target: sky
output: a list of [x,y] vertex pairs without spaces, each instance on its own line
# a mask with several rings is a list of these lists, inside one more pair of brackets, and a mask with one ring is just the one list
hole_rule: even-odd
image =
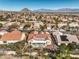
[[79,10],[79,0],[0,0],[0,10],[6,10],[19,11],[24,8],[27,8],[32,10],[41,9],[55,9],[68,8],[78,8]]

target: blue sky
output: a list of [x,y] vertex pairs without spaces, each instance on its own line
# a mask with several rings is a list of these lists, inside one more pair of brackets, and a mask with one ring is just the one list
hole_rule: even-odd
[[32,10],[41,9],[39,8],[46,9],[54,9],[67,8],[79,8],[79,0],[0,0],[0,9],[3,10],[14,10],[18,11],[24,8],[28,8]]

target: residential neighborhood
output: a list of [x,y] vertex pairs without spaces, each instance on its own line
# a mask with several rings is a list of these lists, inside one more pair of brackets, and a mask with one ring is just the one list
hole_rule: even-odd
[[78,22],[79,18],[79,15],[69,14],[71,15],[65,14],[60,14],[62,15],[58,14],[44,13],[33,13],[29,11],[29,13],[27,12],[16,12],[18,13],[10,12],[4,12],[0,14],[0,55],[3,56],[7,56],[5,55],[12,56],[16,56],[17,59],[20,57],[24,59],[24,58],[27,59],[51,59],[66,58],[66,59],[68,58],[66,57],[74,59],[72,58],[78,59],[79,57],[79,20]]
[[0,0],[0,59],[79,59],[79,0]]

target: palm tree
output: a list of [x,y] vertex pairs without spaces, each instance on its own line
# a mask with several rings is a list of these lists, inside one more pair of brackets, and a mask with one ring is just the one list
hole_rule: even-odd
[[65,44],[61,44],[59,47],[59,49],[56,53],[56,58],[58,59],[67,58],[65,59],[70,59],[70,47],[66,46]]
[[74,43],[69,43],[66,47],[66,54],[65,58],[67,59],[71,59],[71,55],[70,57],[71,52],[75,50],[77,46],[76,47],[76,43],[72,42]]
[[66,30],[69,30],[70,26],[69,27],[70,22],[68,18],[67,22],[67,26]]
[[61,55],[60,54],[60,50],[58,49],[55,54],[56,56],[55,55],[56,59],[62,59]]

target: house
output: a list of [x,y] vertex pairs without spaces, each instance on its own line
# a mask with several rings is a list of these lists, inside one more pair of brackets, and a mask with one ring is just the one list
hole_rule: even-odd
[[25,34],[17,30],[14,30],[14,31],[6,33],[0,37],[0,44],[5,44],[12,43],[16,43],[17,42],[25,39]]
[[73,22],[68,25],[71,27],[79,27],[79,26],[78,22]]
[[41,31],[42,32],[35,31],[33,32],[31,32],[28,37],[28,41],[27,39],[28,43],[29,44],[33,47],[37,48],[41,48],[42,47],[43,48],[51,46],[52,49],[52,43],[51,34],[50,36],[49,32],[45,32]]
[[32,28],[36,30],[38,30],[40,28],[40,24],[42,27],[43,23],[39,21],[32,21],[31,29]]
[[67,23],[63,22],[60,22],[58,25],[59,29],[60,28],[64,26],[67,26]]
[[55,35],[55,39],[58,45],[61,45],[63,43],[67,45],[69,43],[75,42],[75,43],[79,44],[79,41],[76,35],[73,35],[60,32],[57,32],[52,35]]

